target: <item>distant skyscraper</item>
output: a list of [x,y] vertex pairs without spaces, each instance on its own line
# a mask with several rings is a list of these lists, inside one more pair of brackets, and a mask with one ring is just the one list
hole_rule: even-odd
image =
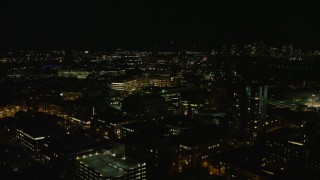
[[290,56],[293,56],[294,47],[293,44],[290,44],[289,46],[290,52]]

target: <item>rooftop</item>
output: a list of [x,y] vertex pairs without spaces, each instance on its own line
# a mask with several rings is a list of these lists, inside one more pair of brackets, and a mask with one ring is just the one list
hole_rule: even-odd
[[79,158],[77,158],[77,161],[92,169],[100,174],[100,176],[105,177],[110,177],[115,178],[123,176],[127,174],[126,170],[127,171],[138,167],[142,165],[135,161],[128,158],[123,158],[115,157],[108,154],[98,153],[96,154],[87,156],[83,156]]

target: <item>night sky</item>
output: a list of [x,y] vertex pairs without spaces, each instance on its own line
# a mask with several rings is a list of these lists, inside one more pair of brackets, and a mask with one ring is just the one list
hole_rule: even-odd
[[309,4],[301,4],[288,1],[261,1],[253,3],[239,1],[207,2],[195,1],[191,2],[183,1],[167,2],[155,0],[151,2],[139,1],[104,0],[103,2],[57,1],[40,1],[36,2],[8,0],[0,0],[0,48],[18,48],[29,49],[46,48],[50,49],[69,48],[88,48],[111,49],[117,48],[130,49],[152,48],[156,46],[163,48],[173,47],[180,48],[190,48],[194,47],[207,48],[218,47],[224,44],[239,44],[255,42],[264,42],[274,45],[292,43],[299,47],[314,48],[320,48],[320,12],[317,5]]

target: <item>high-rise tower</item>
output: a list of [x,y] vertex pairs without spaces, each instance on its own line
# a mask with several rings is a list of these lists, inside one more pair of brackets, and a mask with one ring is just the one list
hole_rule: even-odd
[[267,108],[267,102],[268,86],[263,86],[251,85],[249,86],[242,86],[232,89],[232,94],[230,98],[229,118],[230,124],[229,122],[230,132],[230,137],[234,138],[239,142],[244,142],[248,144],[253,143],[256,139],[257,135],[263,131],[264,124],[267,116],[266,112]]

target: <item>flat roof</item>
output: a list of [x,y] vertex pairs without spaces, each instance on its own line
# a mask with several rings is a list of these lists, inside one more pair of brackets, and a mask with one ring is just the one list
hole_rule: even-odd
[[77,161],[92,169],[100,174],[100,176],[105,177],[110,177],[115,178],[123,176],[127,174],[126,170],[128,170],[136,168],[142,165],[139,164],[139,163],[131,159],[127,158],[123,158],[115,157],[111,155],[107,154],[99,153],[98,154],[94,154],[90,156],[84,156],[77,158]]

